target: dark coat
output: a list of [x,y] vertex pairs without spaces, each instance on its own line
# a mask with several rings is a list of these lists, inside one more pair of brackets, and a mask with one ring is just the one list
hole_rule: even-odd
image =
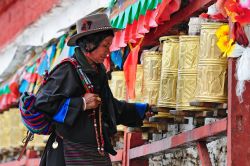
[[[50,137],[47,144],[42,158],[42,162],[50,163],[54,166],[59,165],[64,165],[63,157],[63,140],[59,140],[59,146],[55,151],[51,146],[56,136],[59,135],[66,139],[77,143],[88,144],[96,146],[96,141],[95,132],[92,119],[88,116],[91,111],[83,111],[83,102],[82,97],[85,92],[80,79],[74,67],[69,63],[64,63],[57,68],[49,77],[45,85],[38,92],[35,104],[35,108],[39,111],[45,113],[51,121],[57,113],[59,109],[67,99],[70,99],[67,115],[62,123],[55,122],[55,132]],[[136,110],[135,104],[119,101],[114,98],[108,84],[108,81],[105,69],[103,65],[98,65],[98,73],[89,65],[85,56],[81,52],[79,48],[76,48],[74,57],[78,61],[82,68],[89,78],[94,86],[94,92],[100,95],[102,100],[103,128],[103,132],[105,144],[104,148],[106,152],[115,155],[116,153],[113,149],[109,138],[116,133],[116,125],[120,124],[131,127],[142,126],[142,120]]]

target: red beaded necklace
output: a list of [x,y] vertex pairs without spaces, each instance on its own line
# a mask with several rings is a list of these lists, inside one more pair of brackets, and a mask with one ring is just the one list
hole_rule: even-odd
[[[97,111],[99,122],[99,132],[98,132],[96,115],[96,111],[94,108],[93,113],[93,118],[94,126],[96,135],[97,147],[98,145],[97,149],[100,155],[104,156],[104,140],[102,130],[102,119],[101,104],[98,109],[98,113]],[[98,71],[97,67],[95,63],[93,63],[92,59],[91,59],[87,56],[86,56],[89,63],[96,71],[97,73]]]
[[96,135],[97,147],[98,145],[97,149],[100,155],[104,156],[104,142],[102,130],[102,117],[101,106],[99,106],[98,113],[97,111],[99,122],[99,131],[98,133],[98,128],[96,114],[96,110],[93,110],[93,113],[90,115],[93,117],[93,121]]

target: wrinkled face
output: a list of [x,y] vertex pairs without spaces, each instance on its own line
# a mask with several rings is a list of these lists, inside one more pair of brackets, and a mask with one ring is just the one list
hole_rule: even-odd
[[103,63],[105,59],[110,52],[110,50],[109,50],[112,43],[113,37],[114,36],[107,36],[100,44],[95,50],[90,53],[89,54],[89,58],[95,62],[96,63]]

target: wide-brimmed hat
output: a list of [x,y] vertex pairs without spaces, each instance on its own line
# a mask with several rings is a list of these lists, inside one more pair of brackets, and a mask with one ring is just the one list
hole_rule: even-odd
[[69,40],[67,44],[69,46],[75,46],[78,39],[91,34],[103,31],[112,30],[116,30],[110,24],[108,17],[106,14],[93,14],[95,15],[90,15],[85,17],[81,19],[76,22],[77,34],[73,35]]

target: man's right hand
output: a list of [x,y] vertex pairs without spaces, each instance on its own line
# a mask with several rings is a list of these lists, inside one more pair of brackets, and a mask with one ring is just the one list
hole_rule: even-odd
[[[84,98],[86,103],[85,103],[86,105],[86,109],[84,110],[94,109],[98,107],[101,103],[101,99],[97,94],[91,93],[86,93],[83,98]],[[84,108],[84,105],[83,106]]]

